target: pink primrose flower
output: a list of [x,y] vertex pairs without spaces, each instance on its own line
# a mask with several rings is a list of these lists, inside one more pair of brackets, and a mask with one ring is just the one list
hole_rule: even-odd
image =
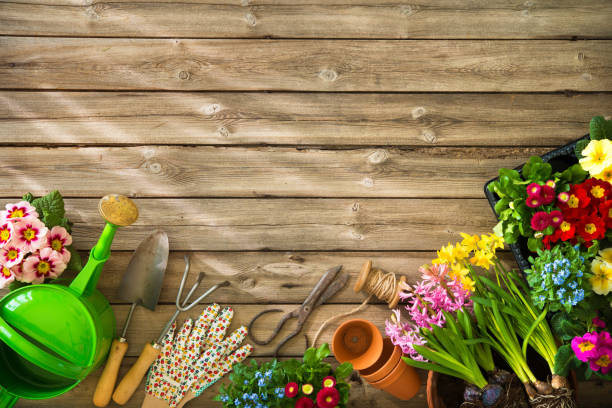
[[597,351],[598,336],[596,332],[589,333],[589,332],[580,337],[574,337],[571,342],[571,346],[577,358],[581,361],[586,362],[596,357],[598,350]]
[[34,218],[38,218],[38,214],[35,209],[31,204],[26,201],[21,201],[14,204],[6,204],[6,210],[0,211],[0,220],[5,221],[17,221],[25,219]]
[[0,251],[0,263],[9,268],[13,267],[21,262],[26,252],[23,248],[10,244],[3,247]]
[[15,280],[15,276],[10,268],[4,265],[0,265],[0,289],[2,289],[8,286],[9,284]]
[[14,234],[14,230],[13,223],[8,221],[0,225],[0,248],[4,247],[5,245],[9,243]]
[[45,238],[48,232],[48,228],[38,219],[33,218],[17,221],[14,226],[16,245],[22,247],[27,252],[32,252],[44,246],[47,242]]
[[65,270],[66,266],[60,254],[48,247],[47,247],[27,257],[23,263],[23,276],[22,278],[24,282],[41,283],[47,278],[56,278]]
[[47,235],[47,245],[57,252],[62,256],[64,263],[66,263],[70,260],[71,254],[69,250],[65,247],[72,244],[72,237],[68,233],[66,229],[60,226],[56,226],[51,229]]

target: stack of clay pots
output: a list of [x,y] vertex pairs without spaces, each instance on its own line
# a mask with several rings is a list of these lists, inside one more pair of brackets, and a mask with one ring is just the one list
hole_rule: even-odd
[[351,362],[362,378],[376,388],[381,389],[402,400],[407,400],[413,397],[419,390],[421,381],[415,370],[403,362],[401,348],[394,346],[388,338],[383,338],[379,330],[371,322],[361,319],[352,319],[339,326],[333,337],[332,346],[336,359],[341,363],[346,361]]

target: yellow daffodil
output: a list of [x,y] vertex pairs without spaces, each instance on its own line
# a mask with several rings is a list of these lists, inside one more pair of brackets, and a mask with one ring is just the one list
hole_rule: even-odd
[[579,160],[580,163],[583,169],[593,175],[599,175],[608,167],[612,164],[612,142],[607,139],[603,139],[599,140],[591,140],[587,146],[582,152],[583,158]]
[[438,264],[447,263],[445,264],[450,264],[454,263],[455,259],[454,258],[454,248],[452,244],[448,243],[448,245],[444,247],[444,246],[438,251],[437,252],[438,258],[435,259],[431,262]]
[[599,295],[607,295],[612,289],[612,269],[608,263],[604,261],[599,259],[595,259],[592,263],[591,268],[593,275],[590,279],[591,284],[594,292]]
[[464,246],[459,243],[457,243],[453,249],[452,253],[455,260],[459,261],[464,259],[468,257],[470,253],[470,250]]
[[475,288],[475,281],[470,278],[471,277],[465,276],[461,278],[461,282],[462,284],[464,289],[469,291],[473,292]]
[[468,275],[469,271],[462,263],[456,263],[451,265],[451,270],[449,274],[449,275],[454,278],[460,278]]
[[460,234],[463,239],[460,244],[467,248],[470,252],[473,251],[477,250],[477,244],[480,239],[478,235],[471,235],[461,232]]
[[504,242],[502,238],[492,233],[490,234],[483,234],[480,239],[478,243],[478,247],[483,250],[487,250],[492,252],[494,254],[498,248],[502,249],[504,246]]
[[481,267],[485,269],[489,269],[493,264],[492,259],[494,254],[485,250],[477,250],[472,258],[470,258],[470,261],[473,265]]

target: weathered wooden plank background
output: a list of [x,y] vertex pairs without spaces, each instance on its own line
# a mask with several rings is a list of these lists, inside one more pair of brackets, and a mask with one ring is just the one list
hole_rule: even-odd
[[[460,231],[486,232],[495,222],[482,193],[482,186],[502,166],[517,166],[529,157],[573,140],[587,132],[588,119],[597,114],[612,115],[612,3],[608,0],[432,0],[413,5],[399,0],[314,0],[303,4],[290,0],[192,0],[188,2],[153,0],[0,0],[0,171],[0,198],[10,202],[27,190],[39,195],[57,187],[65,196],[77,246],[85,254],[102,227],[96,212],[97,198],[111,191],[134,196],[142,213],[138,223],[119,232],[99,287],[112,303],[121,324],[128,307],[115,292],[132,250],[152,228],[165,228],[170,236],[171,256],[157,313],[138,310],[129,334],[131,346],[122,371],[132,364],[140,347],[155,336],[172,309],[185,254],[191,255],[194,270],[205,271],[207,285],[227,278],[232,285],[215,293],[210,300],[236,306],[235,327],[272,303],[285,310],[296,307],[327,268],[342,263],[353,279],[347,287],[315,313],[304,329],[311,338],[322,320],[351,308],[364,299],[349,288],[365,259],[415,280],[417,267],[431,259],[436,248],[457,238]],[[414,400],[402,403],[354,378],[351,407],[426,407],[424,387]],[[89,407],[97,372],[73,391],[53,401],[19,401],[19,407]],[[580,384],[580,407],[607,407],[610,388],[594,381]],[[389,310],[377,303],[362,314],[382,327]],[[285,357],[302,353],[305,340],[298,337],[282,351]],[[214,387],[191,406],[213,406]],[[257,347],[256,356],[265,358],[271,348]],[[140,407],[141,393],[125,406]],[[321,338],[329,342],[334,325]],[[263,333],[271,329],[265,323],[256,328]],[[513,258],[505,253],[504,262],[513,266]]]

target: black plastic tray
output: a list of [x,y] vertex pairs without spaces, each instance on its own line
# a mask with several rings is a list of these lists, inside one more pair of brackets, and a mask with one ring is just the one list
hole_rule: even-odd
[[[579,139],[555,150],[548,152],[541,156],[544,161],[550,163],[554,172],[562,171],[579,162],[575,156],[574,149],[578,141],[589,138],[589,134],[587,134]],[[527,244],[527,238],[520,236],[517,242],[509,245],[521,271],[531,268],[528,259],[531,253],[528,249]],[[499,177],[489,180],[484,186],[484,191],[488,201],[497,219],[499,218],[494,208],[496,204],[500,199],[498,195],[488,190],[489,184],[497,180]],[[522,165],[514,169],[520,172]]]

